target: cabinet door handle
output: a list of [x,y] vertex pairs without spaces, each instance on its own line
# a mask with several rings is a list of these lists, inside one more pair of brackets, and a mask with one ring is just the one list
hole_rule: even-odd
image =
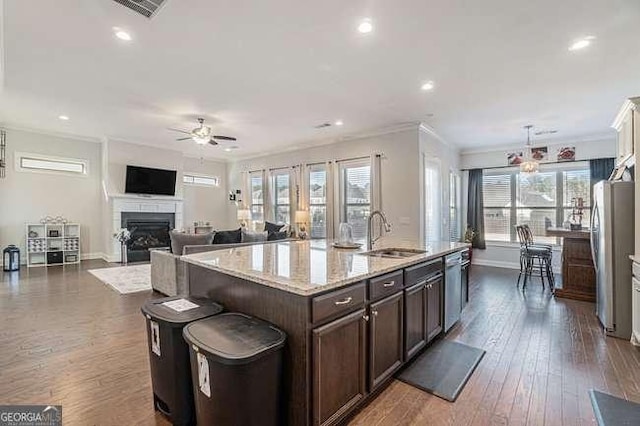
[[391,287],[395,285],[395,281],[391,280],[393,281],[385,282],[383,285],[383,287]]
[[351,303],[352,299],[353,301],[352,297],[347,297],[347,298],[335,302],[335,305],[345,305]]
[[374,310],[373,312],[372,310],[372,314],[375,316],[378,316],[378,311]]
[[640,287],[636,287],[635,290],[635,291],[640,292]]
[[363,317],[362,317],[365,321],[369,321],[370,317],[367,315],[363,315]]

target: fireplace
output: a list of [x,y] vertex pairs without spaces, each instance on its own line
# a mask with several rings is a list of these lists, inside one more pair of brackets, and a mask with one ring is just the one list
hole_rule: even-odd
[[150,257],[149,249],[166,247],[170,247],[170,240],[169,231],[174,229],[175,213],[121,212],[121,226],[128,229],[131,233],[131,238],[127,244],[127,249],[128,261],[133,262],[148,261]]

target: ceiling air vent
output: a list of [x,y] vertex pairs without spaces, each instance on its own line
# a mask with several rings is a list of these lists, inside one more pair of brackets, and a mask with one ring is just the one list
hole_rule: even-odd
[[313,128],[320,129],[332,126],[331,125],[331,124],[327,122],[317,125]]
[[112,0],[150,19],[157,14],[160,9],[168,0]]

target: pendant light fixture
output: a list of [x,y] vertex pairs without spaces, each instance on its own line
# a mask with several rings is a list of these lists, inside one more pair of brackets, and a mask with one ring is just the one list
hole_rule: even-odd
[[520,172],[522,173],[531,174],[539,172],[539,162],[535,160],[532,156],[531,148],[530,131],[533,125],[527,125],[523,128],[527,130],[527,141],[525,147],[525,151],[523,156],[523,160],[520,164]]

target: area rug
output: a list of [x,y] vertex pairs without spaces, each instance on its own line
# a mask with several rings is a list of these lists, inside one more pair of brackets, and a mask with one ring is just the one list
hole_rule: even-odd
[[151,290],[150,264],[143,264],[141,265],[136,265],[108,268],[95,269],[87,271],[112,288],[120,294],[125,294]]
[[629,401],[604,393],[594,390],[590,390],[589,393],[596,419],[599,426],[631,426],[640,424],[640,404]]
[[414,360],[397,376],[399,380],[451,402],[455,401],[484,355],[486,351],[454,341],[441,340],[428,349]]

